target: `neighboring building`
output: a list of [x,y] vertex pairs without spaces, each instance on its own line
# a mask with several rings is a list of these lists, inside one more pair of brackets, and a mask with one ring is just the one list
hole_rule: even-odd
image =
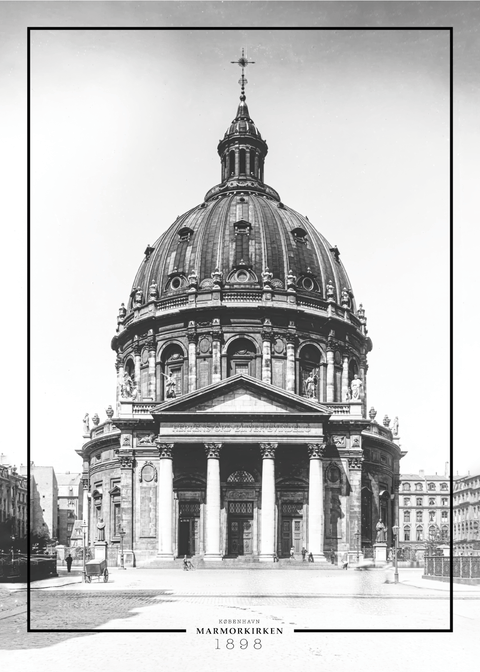
[[79,508],[81,480],[81,473],[76,473],[67,472],[56,474],[58,489],[58,517],[57,521],[58,537],[58,544],[66,546],[70,546],[70,542],[75,520],[79,519]]
[[30,483],[31,487],[30,498],[30,527],[32,531],[39,533],[46,532],[51,539],[57,539],[58,529],[57,523],[58,519],[58,486],[54,468],[49,466],[37,466],[32,462],[30,466]]
[[22,475],[17,472],[17,468],[2,464],[0,467],[0,524],[2,531],[2,545],[6,540],[6,534],[11,538],[24,538],[27,533],[27,509],[28,505],[27,494],[27,479]]
[[467,554],[480,551],[479,525],[480,521],[480,475],[476,475],[472,476],[468,475],[463,477],[457,478],[454,483],[453,496],[453,531],[454,553],[460,553]]
[[426,542],[430,539],[442,540],[449,543],[451,531],[450,508],[450,480],[448,475],[426,475],[421,469],[418,474],[402,474],[400,478],[399,501],[399,524],[400,530],[399,543],[404,559],[410,559],[414,557],[420,561],[423,557]]
[[180,216],[152,246],[148,245],[134,280],[126,308],[122,303],[112,346],[117,355],[117,406],[107,411],[108,420],[90,427],[86,416],[83,447],[77,451],[83,457],[83,505],[89,525],[88,541],[95,542],[98,521],[103,518],[111,562],[115,561],[123,527],[125,548],[133,550],[137,565],[152,565],[154,561],[195,554],[210,562],[226,557],[270,561],[306,547],[319,562],[331,555],[373,547],[377,519],[383,518],[391,544],[395,496],[402,453],[387,419],[378,425],[373,408],[367,415],[367,357],[373,343],[367,333],[365,311],[357,302],[338,250],[329,243],[305,217],[284,204],[278,193],[264,182],[264,163],[268,148],[249,113],[243,85],[237,113],[217,148],[221,164],[221,183],[209,190],[201,203]]

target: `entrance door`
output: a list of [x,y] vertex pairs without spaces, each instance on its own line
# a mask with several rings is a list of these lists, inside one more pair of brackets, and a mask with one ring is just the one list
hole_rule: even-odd
[[301,553],[302,545],[302,518],[285,518],[282,520],[281,541],[281,550],[282,556],[289,556],[291,547],[293,546],[296,554]]
[[194,556],[199,546],[199,518],[181,518],[179,521],[179,541],[178,552],[179,556],[185,556],[183,555]]
[[229,555],[248,555],[252,553],[252,520],[245,518],[232,518],[229,520],[228,533],[228,551]]

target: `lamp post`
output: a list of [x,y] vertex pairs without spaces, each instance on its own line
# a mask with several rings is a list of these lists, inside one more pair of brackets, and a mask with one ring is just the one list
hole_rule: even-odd
[[355,532],[356,542],[356,555],[357,565],[359,562],[359,542],[360,532],[357,530],[356,534]]
[[399,526],[395,524],[392,529],[395,536],[394,551],[394,565],[395,569],[394,574],[394,582],[396,585],[399,581],[398,568],[398,544]]
[[85,584],[86,581],[86,531],[88,526],[84,519],[82,523],[83,541],[83,575],[82,579]]
[[121,540],[121,555],[120,557],[121,561],[121,565],[119,569],[127,570],[124,564],[124,545],[123,547],[124,541],[124,537],[126,533],[124,529],[122,527],[119,531],[119,533]]

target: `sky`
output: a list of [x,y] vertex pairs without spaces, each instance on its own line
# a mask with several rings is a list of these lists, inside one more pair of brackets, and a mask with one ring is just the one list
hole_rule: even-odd
[[[368,406],[375,406],[378,418],[399,416],[403,472],[443,473],[450,446],[449,309],[449,39],[446,31],[436,30],[242,30],[120,31],[116,30],[34,31],[31,41],[31,295],[30,392],[31,456],[36,464],[52,464],[57,471],[79,471],[82,421],[85,412],[105,418],[105,408],[115,402],[115,354],[110,348],[119,304],[126,301],[144,250],[181,214],[201,202],[206,191],[221,179],[216,148],[237,108],[239,68],[230,64],[244,47],[255,64],[247,68],[247,100],[251,114],[269,146],[264,180],[279,192],[284,203],[306,215],[331,244],[339,247],[357,302],[365,306],[374,351],[369,355]],[[188,25],[269,25],[304,25],[341,26],[458,24],[455,87],[455,176],[456,382],[461,421],[455,424],[454,472],[480,471],[465,416],[475,414],[475,326],[472,288],[477,286],[474,168],[478,154],[478,70],[473,65],[479,48],[474,29],[479,9],[451,3],[429,10],[431,3],[341,3],[343,12],[329,3],[286,3],[225,4],[189,3]],[[2,208],[8,227],[8,258],[2,269],[4,287],[15,285],[14,297],[25,297],[25,161],[25,26],[185,25],[185,3],[59,3],[1,3],[0,86],[6,95],[0,134],[9,159],[3,168],[6,193]],[[9,305],[3,339],[5,371],[19,420],[6,426],[3,454],[16,464],[26,461],[23,438],[25,423],[25,310]]]

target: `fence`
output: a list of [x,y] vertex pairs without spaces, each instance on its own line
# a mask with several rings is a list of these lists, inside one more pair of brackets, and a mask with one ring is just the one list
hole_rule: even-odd
[[452,557],[432,556],[425,556],[425,562],[424,575],[434,577],[448,577],[452,576],[454,581],[462,582],[462,580],[480,582],[480,556],[456,556]]

